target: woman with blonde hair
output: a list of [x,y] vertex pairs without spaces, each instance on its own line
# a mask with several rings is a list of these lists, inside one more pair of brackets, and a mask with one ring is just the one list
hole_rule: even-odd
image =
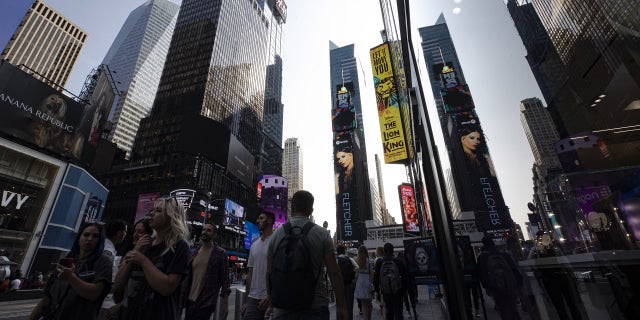
[[358,248],[357,261],[359,268],[354,297],[362,302],[362,313],[363,319],[370,320],[371,318],[373,291],[373,272],[374,268],[373,263],[370,258],[366,246],[362,245]]
[[188,255],[188,245],[186,241],[189,235],[185,219],[185,211],[182,205],[173,197],[164,197],[156,200],[154,209],[149,216],[149,224],[155,233],[153,239],[146,234],[138,240],[134,249],[130,251],[125,255],[114,284],[114,300],[122,299],[125,284],[127,296],[122,319],[133,319],[137,320],[148,319],[158,320],[169,319],[180,319],[180,285],[187,271]]

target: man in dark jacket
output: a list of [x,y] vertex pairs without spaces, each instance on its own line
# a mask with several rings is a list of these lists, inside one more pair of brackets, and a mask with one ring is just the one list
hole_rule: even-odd
[[[377,294],[377,298],[379,301],[381,292],[386,310],[386,320],[399,320],[403,319],[403,298],[408,287],[408,276],[406,268],[403,262],[394,256],[394,249],[392,243],[385,243],[383,251],[384,252],[384,256],[376,261],[375,267],[375,271],[373,280],[374,288]],[[391,280],[388,276],[396,272],[389,272],[389,269],[395,269],[393,268],[386,268],[382,266],[388,261],[392,261],[397,267],[398,277],[393,277],[393,280]],[[396,285],[400,286],[398,292],[391,292],[383,290],[384,287],[393,287]],[[392,284],[384,284],[380,282],[383,281],[393,281],[394,283]]]

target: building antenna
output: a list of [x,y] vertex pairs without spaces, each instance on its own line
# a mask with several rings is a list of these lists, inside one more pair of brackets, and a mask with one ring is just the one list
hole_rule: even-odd
[[345,68],[341,67],[341,74],[342,82],[341,89],[338,91],[341,93],[343,93],[347,91],[344,85],[344,69]]

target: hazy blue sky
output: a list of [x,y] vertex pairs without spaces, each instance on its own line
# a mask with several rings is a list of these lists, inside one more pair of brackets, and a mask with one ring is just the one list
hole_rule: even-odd
[[[327,219],[331,229],[335,231],[335,206],[333,172],[332,137],[330,119],[331,98],[329,68],[329,40],[340,46],[355,43],[367,87],[361,88],[370,172],[374,176],[374,153],[382,154],[368,50],[381,43],[380,32],[382,25],[379,0],[333,0],[323,1],[289,0],[283,55],[284,65],[283,102],[285,106],[284,138],[298,137],[302,145],[304,160],[304,187],[316,196],[315,214],[318,224]],[[532,200],[531,168],[533,158],[519,119],[519,103],[522,99],[541,96],[526,62],[524,49],[502,0],[413,0],[411,4],[414,41],[417,56],[422,59],[418,28],[434,24],[440,13],[444,13],[480,118],[505,199],[515,221],[523,226],[526,219],[526,203]],[[139,0],[85,1],[44,0],[87,32],[89,36],[68,85],[69,92],[79,93],[85,77],[103,58],[129,12],[145,1]],[[399,220],[400,216],[397,186],[406,179],[403,167],[398,165],[383,165],[384,187],[390,212]],[[436,114],[427,74],[422,61],[420,61],[430,115]],[[432,119],[440,149],[444,148],[437,120]],[[448,160],[443,158],[443,165],[448,168]]]

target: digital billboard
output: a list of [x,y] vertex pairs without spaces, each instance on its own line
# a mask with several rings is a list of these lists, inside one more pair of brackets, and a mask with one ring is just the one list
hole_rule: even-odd
[[344,84],[344,86],[340,85],[337,86],[336,100],[335,105],[332,111],[332,132],[342,131],[353,130],[356,126],[356,115],[355,108],[351,100],[351,92],[353,92],[353,83],[349,82]]
[[440,273],[436,246],[433,237],[427,237],[423,238],[415,238],[403,241],[404,251],[404,255],[406,263],[407,271],[415,279],[417,284],[433,284],[440,283]]
[[264,175],[260,177],[258,185],[259,205],[260,209],[274,213],[276,220],[274,223],[274,229],[276,229],[287,221],[287,209],[288,201],[287,197],[288,193],[288,183],[287,179],[279,176],[271,175]]
[[354,148],[353,135],[352,131],[344,131],[346,132],[334,133],[334,144],[333,148],[334,154],[334,162],[335,184],[336,202],[338,233],[338,239],[345,241],[352,240],[357,240],[354,230],[354,219],[357,215],[357,191],[355,171],[356,163],[354,156]]
[[[105,107],[99,108],[97,101],[91,101],[89,105],[84,105],[64,95],[42,82],[3,60],[0,64],[0,115],[0,131],[22,141],[50,151],[63,157],[77,160],[83,165],[88,165],[92,160],[95,151],[95,147],[90,136],[93,128],[100,129],[106,119],[104,116],[96,116],[98,112],[108,112]],[[105,92],[104,99],[105,105],[113,99],[113,93],[109,101],[109,96]]]
[[449,113],[467,111],[474,108],[474,103],[470,93],[469,88],[466,84],[462,84],[449,88],[442,88],[440,92],[443,100],[444,108],[445,112]]
[[245,208],[242,206],[227,198],[225,201],[225,207],[224,205],[225,211],[224,224],[231,226],[241,226],[244,220],[245,214]]
[[455,131],[452,135],[456,164],[461,170],[456,170],[463,173],[465,182],[462,187],[464,196],[468,199],[463,207],[463,211],[475,211],[478,230],[485,232],[503,232],[511,229],[511,220],[500,189],[492,161],[490,157],[485,137],[477,117],[474,112],[464,112],[451,115]]
[[227,163],[227,171],[243,182],[247,186],[251,186],[254,182],[254,157],[248,149],[234,136],[230,135],[229,143],[228,150],[229,148]]
[[398,188],[400,199],[401,208],[401,212],[403,220],[403,224],[405,232],[414,233],[420,233],[420,225],[416,203],[414,188],[409,184],[400,184]]
[[253,242],[261,235],[257,225],[251,222],[245,220],[244,225],[244,230],[246,233],[244,240],[245,246],[244,246],[246,250],[249,250]]
[[381,133],[382,138],[385,163],[391,163],[400,162],[408,158],[407,145],[405,138],[405,133],[401,115],[398,91],[396,86],[388,43],[385,43],[370,50],[370,55],[372,66],[377,107]]
[[139,194],[134,222],[136,222],[144,218],[150,211],[154,209],[156,199],[160,197],[160,192],[154,192],[156,193],[151,193]]

